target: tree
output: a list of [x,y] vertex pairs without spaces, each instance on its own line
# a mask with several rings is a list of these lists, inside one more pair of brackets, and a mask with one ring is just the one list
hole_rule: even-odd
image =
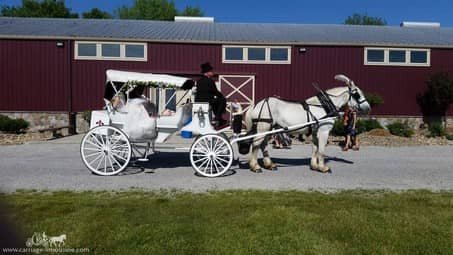
[[173,20],[175,16],[179,15],[186,16],[190,15],[199,16],[203,15],[202,11],[197,7],[193,7],[187,6],[181,13],[177,10],[173,1],[163,0],[135,0],[133,5],[131,7],[123,6],[116,10],[117,16],[121,19],[138,19],[161,20]]
[[85,19],[110,19],[113,17],[109,13],[101,10],[97,8],[94,8],[90,10],[92,11],[82,13],[82,17]]
[[0,16],[17,17],[38,17],[61,18],[78,18],[78,13],[71,13],[71,10],[65,6],[64,0],[22,0],[22,5],[18,7],[10,6],[2,6],[0,12]]
[[453,102],[453,81],[448,78],[448,73],[443,72],[437,73],[431,76],[427,83],[427,88],[423,94],[418,94],[416,98],[417,102],[422,110],[424,116],[427,118],[428,122],[439,122],[439,117],[445,117],[447,111],[449,107]]
[[199,7],[196,7],[186,6],[184,10],[181,12],[177,14],[180,16],[185,16],[200,17],[204,16],[203,12],[202,11]]
[[345,19],[344,24],[351,25],[375,25],[382,26],[387,25],[387,23],[383,18],[377,17],[371,17],[365,14],[363,15],[355,13],[351,16],[348,16],[346,20]]

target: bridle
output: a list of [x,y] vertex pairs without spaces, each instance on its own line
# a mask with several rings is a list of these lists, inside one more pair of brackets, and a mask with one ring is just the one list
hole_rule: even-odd
[[362,98],[357,88],[356,88],[353,83],[354,88],[349,87],[348,94],[349,92],[349,97],[348,102],[350,103],[352,99],[354,99],[356,103],[356,108],[360,111],[362,110],[361,105],[362,104],[366,102],[366,98],[364,97]]

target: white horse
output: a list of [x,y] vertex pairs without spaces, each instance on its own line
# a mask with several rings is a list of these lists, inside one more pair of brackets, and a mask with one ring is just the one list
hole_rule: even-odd
[[66,238],[66,234],[65,234],[58,236],[54,237],[50,237],[49,242],[50,242],[50,246],[55,247],[60,247],[64,245]]
[[[263,100],[259,102],[246,113],[246,126],[249,132],[252,128],[254,120],[260,119],[265,121],[255,122],[257,133],[265,132],[270,130],[276,125],[283,127],[287,127],[318,120],[326,116],[326,111],[318,97],[314,96],[305,101],[308,106],[309,112],[305,111],[301,102],[292,102],[273,97]],[[361,90],[347,77],[343,75],[336,75],[335,79],[345,82],[348,86],[329,89],[325,93],[332,103],[332,110],[337,111],[346,104],[364,115],[369,112],[370,106]],[[310,165],[311,169],[325,173],[331,171],[324,161],[325,150],[330,130],[333,128],[334,120],[327,120],[312,126],[313,147],[311,161]],[[261,167],[257,160],[257,156],[258,148],[262,150],[264,169],[276,170],[276,165],[272,161],[266,148],[270,136],[260,136],[254,138],[251,147],[249,165],[252,172],[261,172]],[[298,130],[292,131],[291,134],[307,134],[311,131],[308,126]]]

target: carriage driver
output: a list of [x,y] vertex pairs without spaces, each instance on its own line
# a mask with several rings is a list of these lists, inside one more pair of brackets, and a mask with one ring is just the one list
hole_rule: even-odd
[[222,118],[223,113],[225,113],[226,105],[226,100],[222,93],[217,90],[215,83],[212,78],[214,75],[213,68],[209,62],[201,64],[201,72],[204,76],[198,80],[195,98],[195,102],[209,102],[212,109],[215,117],[214,121],[215,121],[217,126],[223,126],[227,121]]

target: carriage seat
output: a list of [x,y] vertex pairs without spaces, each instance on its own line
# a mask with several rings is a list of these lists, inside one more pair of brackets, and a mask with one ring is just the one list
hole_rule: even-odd
[[191,116],[192,108],[190,104],[186,104],[181,107],[178,107],[175,114],[174,115],[166,116],[160,116],[157,120],[157,125],[158,129],[173,129],[178,130],[191,119]]

